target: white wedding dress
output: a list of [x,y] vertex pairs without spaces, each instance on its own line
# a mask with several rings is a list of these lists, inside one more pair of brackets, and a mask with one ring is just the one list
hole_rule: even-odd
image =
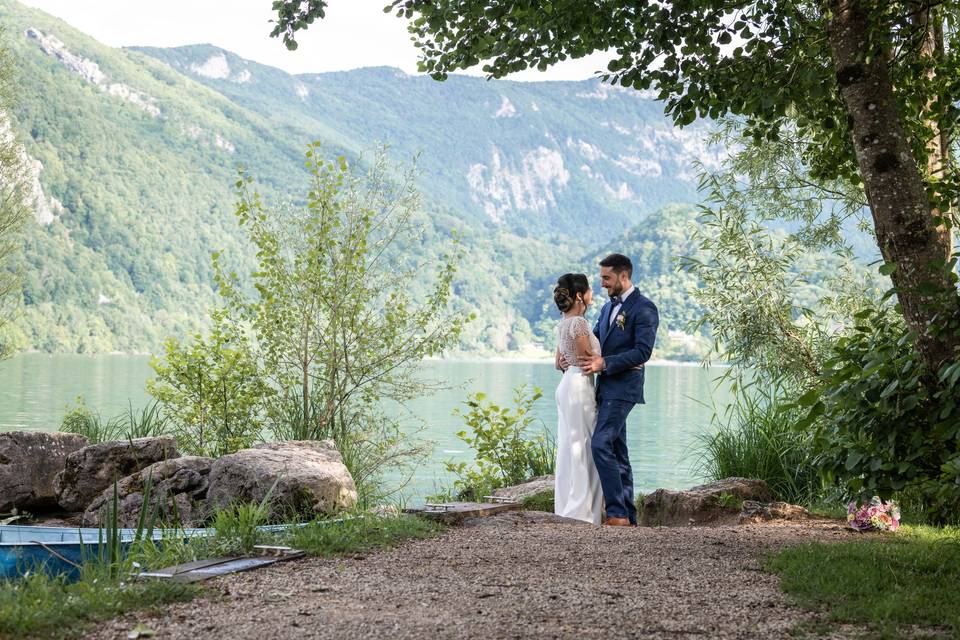
[[[569,366],[555,392],[558,412],[558,425],[555,482],[555,514],[565,517],[585,521],[597,525],[601,524],[602,490],[591,452],[591,440],[596,424],[596,401],[593,375],[585,376],[577,366]],[[600,345],[585,317],[575,316],[561,319],[557,330],[558,348],[567,363],[577,363],[576,342],[578,337],[589,336],[592,352],[600,354]]]

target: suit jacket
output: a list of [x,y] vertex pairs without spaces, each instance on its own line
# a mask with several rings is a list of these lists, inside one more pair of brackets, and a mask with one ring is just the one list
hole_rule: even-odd
[[600,341],[602,356],[606,364],[606,370],[597,377],[597,396],[605,399],[617,399],[642,404],[644,400],[645,363],[650,359],[654,346],[659,320],[658,310],[652,301],[642,295],[635,289],[622,304],[617,318],[610,324],[611,302],[607,302],[602,309],[593,331]]

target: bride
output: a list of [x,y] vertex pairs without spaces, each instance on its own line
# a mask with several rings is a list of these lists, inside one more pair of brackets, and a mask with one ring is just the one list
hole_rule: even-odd
[[[555,514],[601,525],[602,492],[591,450],[591,439],[596,423],[596,401],[593,375],[584,375],[577,366],[568,366],[556,391],[558,422],[555,486]],[[584,315],[592,300],[592,292],[587,277],[582,274],[565,274],[559,278],[554,293],[554,301],[563,315],[557,329],[556,368],[561,369],[561,362],[576,363],[584,355],[600,355],[600,345]]]

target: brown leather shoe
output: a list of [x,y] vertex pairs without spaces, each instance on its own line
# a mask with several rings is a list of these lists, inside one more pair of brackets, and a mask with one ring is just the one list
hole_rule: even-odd
[[629,519],[625,518],[613,517],[608,517],[604,524],[608,526],[632,526]]

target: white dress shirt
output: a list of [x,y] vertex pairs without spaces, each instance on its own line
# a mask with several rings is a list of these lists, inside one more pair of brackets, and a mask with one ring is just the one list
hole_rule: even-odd
[[611,311],[608,321],[608,327],[612,325],[614,321],[618,314],[623,302],[631,295],[635,288],[636,287],[631,286],[630,288],[621,294],[621,303],[616,305]]

